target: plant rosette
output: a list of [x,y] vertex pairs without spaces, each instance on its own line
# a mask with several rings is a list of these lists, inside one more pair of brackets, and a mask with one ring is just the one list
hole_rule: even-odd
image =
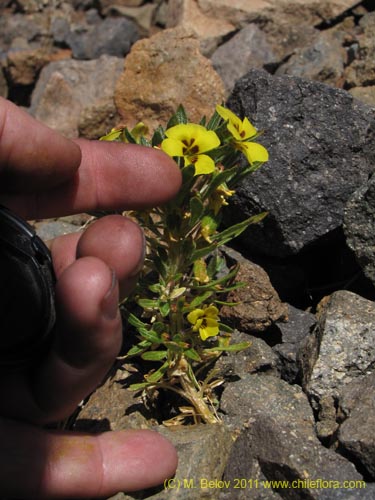
[[269,159],[266,147],[256,142],[259,134],[247,118],[241,119],[228,109],[218,105],[214,114],[208,121],[204,117],[199,124],[189,122],[184,108],[180,106],[164,128],[159,126],[148,139],[148,128],[141,122],[130,131],[126,128],[114,129],[100,140],[135,143],[161,149],[175,160],[182,172],[182,186],[176,198],[167,204],[145,211],[130,213],[145,230],[147,245],[145,265],[134,293],[123,302],[122,307],[127,323],[135,330],[136,340],[126,354],[125,359],[139,357],[151,367],[140,382],[129,386],[135,390],[143,390],[148,396],[158,390],[170,390],[179,395],[189,406],[180,406],[178,414],[168,424],[175,424],[187,421],[212,423],[220,421],[217,411],[218,404],[214,389],[223,383],[213,367],[216,360],[224,351],[240,351],[249,347],[250,343],[231,344],[232,328],[220,321],[220,306],[230,304],[225,300],[228,292],[242,285],[235,282],[237,266],[228,269],[219,249],[252,225],[262,220],[267,213],[261,213],[220,231],[222,208],[228,205],[237,185]]

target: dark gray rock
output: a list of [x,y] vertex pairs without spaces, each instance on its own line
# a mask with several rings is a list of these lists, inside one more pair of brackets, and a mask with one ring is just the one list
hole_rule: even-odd
[[367,483],[367,484],[362,481],[354,481],[352,487],[347,489],[340,488],[334,489],[328,489],[322,492],[321,500],[373,500],[375,497],[375,483]]
[[269,149],[270,161],[242,183],[234,200],[235,210],[231,209],[231,220],[267,210],[269,214],[262,223],[251,227],[241,238],[249,250],[262,254],[280,257],[296,254],[310,244],[318,242],[321,237],[342,225],[344,206],[354,191],[365,182],[375,163],[375,152],[373,146],[375,131],[375,111],[356,100],[347,92],[335,89],[323,84],[303,80],[296,77],[274,77],[263,71],[254,69],[238,81],[228,103],[229,107],[240,116],[247,115],[264,134],[259,140]]
[[312,362],[302,363],[303,379],[304,386],[314,408],[319,409],[322,397],[332,396],[332,401],[337,401],[345,385],[356,379],[361,380],[375,368],[375,303],[347,291],[338,291],[333,294],[320,305],[319,320],[316,328],[310,338],[314,340],[304,346],[304,358]]
[[375,476],[375,438],[374,434],[375,422],[375,372],[366,376],[362,379],[353,382],[344,388],[340,397],[339,406],[339,410],[342,416],[346,414],[346,418],[341,425],[339,430],[338,439],[341,449],[359,465],[361,470],[365,471],[366,478],[374,482]]
[[285,322],[277,322],[276,325],[281,335],[281,343],[277,343],[273,348],[278,357],[278,361],[277,365],[282,378],[292,384],[298,382],[299,371],[299,367],[297,362],[299,350],[303,341],[311,332],[316,323],[316,318],[313,314],[297,309],[289,304],[288,309],[288,320]]
[[344,230],[348,246],[353,250],[366,276],[375,284],[375,175],[369,181],[356,191],[346,206],[344,220]]
[[[260,375],[248,375],[247,377],[231,384],[223,393],[221,404],[229,426],[233,426],[238,429],[239,435],[232,449],[223,478],[230,479],[252,477],[256,461],[266,479],[271,480],[300,481],[298,488],[274,488],[284,498],[294,499],[298,498],[311,499],[320,498],[324,489],[308,483],[317,479],[340,482],[347,480],[361,480],[362,478],[353,465],[337,453],[324,447],[317,438],[314,431],[314,418],[306,396],[298,385],[292,386],[279,378]],[[253,498],[250,489],[248,498]],[[263,487],[260,480],[258,486]]]

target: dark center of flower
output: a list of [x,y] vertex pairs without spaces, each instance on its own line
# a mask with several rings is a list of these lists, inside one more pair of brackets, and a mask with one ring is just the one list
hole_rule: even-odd
[[186,139],[182,141],[183,145],[184,145],[182,150],[184,156],[197,154],[199,152],[199,148],[198,145],[194,145],[194,143],[195,139],[193,138],[189,139]]
[[245,132],[244,130],[240,130],[240,128],[238,124],[236,124],[234,125],[238,132],[241,138],[244,138],[245,136]]

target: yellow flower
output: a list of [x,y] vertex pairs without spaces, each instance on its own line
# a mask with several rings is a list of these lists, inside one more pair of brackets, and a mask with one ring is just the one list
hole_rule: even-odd
[[[99,140],[104,141],[115,141],[118,139],[125,143],[129,142],[126,136],[125,132],[125,128],[113,128],[108,134],[99,138]],[[149,130],[147,126],[142,122],[138,122],[135,126],[130,132],[135,139],[136,143],[140,143],[141,137],[146,135]]]
[[223,106],[217,105],[216,108],[217,113],[225,120],[228,121],[227,128],[233,138],[232,142],[235,148],[243,152],[250,164],[256,162],[260,162],[262,163],[268,161],[268,152],[265,147],[257,143],[249,142],[252,138],[256,136],[257,132],[255,128],[246,117],[242,120],[236,116],[233,112]]
[[193,331],[199,331],[200,338],[204,341],[208,338],[218,335],[219,331],[218,316],[218,309],[214,306],[209,306],[202,309],[196,309],[189,313],[187,317],[188,321],[193,325]]
[[213,211],[216,216],[218,214],[222,206],[228,206],[227,198],[234,195],[235,191],[230,189],[224,184],[220,184],[213,192],[210,197],[209,202],[210,207]]
[[167,138],[162,141],[161,148],[164,152],[173,157],[183,157],[185,166],[193,164],[195,168],[195,175],[206,174],[212,173],[215,169],[215,164],[212,158],[204,153],[213,149],[220,145],[220,140],[214,131],[210,131],[198,124],[189,123],[187,124],[180,124],[167,129],[166,134]]

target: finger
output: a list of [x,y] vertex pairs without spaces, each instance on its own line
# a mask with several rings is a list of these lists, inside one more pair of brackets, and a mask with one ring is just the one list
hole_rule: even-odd
[[0,98],[0,189],[2,193],[16,192],[20,190],[24,192],[33,192],[58,185],[72,177],[78,168],[81,160],[81,153],[78,145],[38,122],[25,112],[7,100]]
[[114,270],[120,285],[120,297],[124,298],[131,290],[136,282],[136,278],[143,263],[145,248],[143,232],[138,225],[128,218],[118,215],[111,215],[99,219],[93,223],[82,233],[74,233],[57,238],[50,243],[50,247],[57,277],[78,258],[88,256],[98,257]]
[[52,217],[95,210],[115,210],[138,209],[159,205],[164,203],[176,195],[180,187],[181,181],[181,173],[174,161],[160,150],[133,144],[113,143],[102,141],[92,141],[78,140],[82,153],[82,162],[76,175],[70,181],[44,192],[33,195],[1,196],[2,202],[25,217],[33,218]]
[[54,499],[107,497],[123,491],[134,491],[158,485],[174,474],[177,466],[177,457],[175,449],[165,438],[155,432],[145,430],[141,431],[136,430],[109,432],[94,436],[46,431],[19,423],[4,420],[0,425],[0,438],[2,445],[0,449],[0,483],[2,495],[20,498],[45,498]]
[[37,423],[45,423],[62,420],[71,414],[80,402],[97,387],[109,370],[120,349],[122,342],[122,331],[121,320],[118,308],[118,285],[114,274],[104,262],[94,257],[84,257],[76,261],[64,271],[57,282],[56,293],[57,318],[54,344],[44,359],[31,367],[30,372],[4,373],[0,380],[0,409],[2,414],[8,417],[24,418]]
[[60,420],[73,412],[81,400],[89,394],[97,387],[111,367],[122,345],[122,328],[118,305],[119,298],[117,277],[104,262],[94,257],[84,257],[76,261],[63,272],[57,284],[56,291],[57,316],[56,339],[53,347],[34,377],[32,389],[35,400],[44,414],[41,418],[49,421]]

